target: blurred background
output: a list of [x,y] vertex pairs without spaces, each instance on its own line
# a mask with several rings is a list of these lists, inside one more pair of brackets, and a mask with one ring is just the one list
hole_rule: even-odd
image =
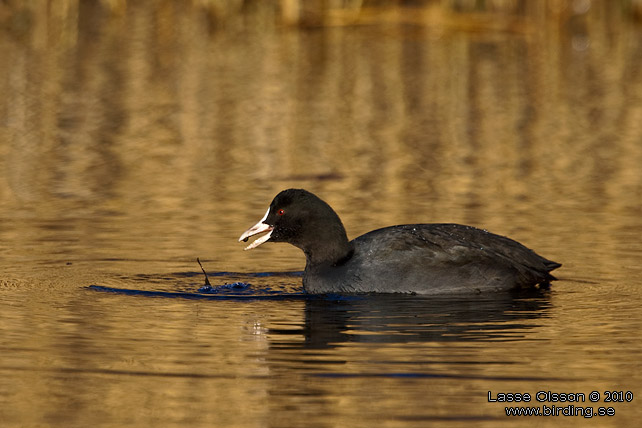
[[[196,293],[203,280],[194,259],[200,257],[208,271],[246,274],[301,271],[305,260],[299,249],[270,243],[248,253],[237,240],[242,232],[261,218],[274,195],[287,187],[305,187],[331,204],[341,217],[351,238],[379,227],[402,223],[453,222],[473,225],[516,239],[562,265],[549,300],[532,311],[540,321],[523,321],[537,344],[462,349],[458,366],[448,366],[451,348],[433,356],[463,380],[434,388],[452,404],[484,399],[488,382],[466,381],[464,359],[520,357],[512,366],[476,365],[474,369],[492,377],[507,373],[554,377],[567,372],[584,381],[600,371],[607,387],[640,388],[639,344],[642,262],[642,6],[641,0],[196,0],[6,1],[0,1],[0,311],[5,341],[1,343],[0,418],[16,426],[60,423],[67,427],[73,413],[78,427],[130,423],[185,426],[198,411],[211,423],[260,426],[272,409],[295,425],[309,416],[296,399],[321,397],[333,404],[320,408],[306,401],[320,418],[312,426],[330,426],[332,420],[373,425],[402,407],[438,412],[447,405],[436,396],[428,405],[425,384],[408,396],[405,383],[380,388],[375,379],[325,381],[293,378],[290,364],[301,351],[280,355],[289,340],[305,343],[311,336],[304,303],[248,305],[107,296],[86,289],[92,283],[136,290]],[[380,414],[362,408],[374,389],[399,393]],[[361,358],[371,352],[357,346],[328,356],[378,371]],[[298,275],[250,280],[290,291],[301,291]],[[222,397],[222,389],[235,400],[223,414],[208,406],[207,397]],[[293,395],[266,396],[263,374]],[[383,361],[405,360],[407,349],[382,347]],[[199,353],[230,350],[218,368]],[[639,421],[630,406],[617,409],[618,423]],[[76,387],[98,377],[105,389],[86,388],[80,397]],[[360,328],[349,310],[339,332]],[[463,412],[472,415],[500,413],[487,405]],[[227,329],[185,336],[193,326]],[[219,382],[206,376],[221,371],[238,377]],[[307,328],[283,337],[277,332],[294,326]],[[519,392],[537,392],[527,379]],[[412,367],[424,374],[433,369],[420,363]],[[183,384],[182,369],[197,373]],[[337,382],[352,398],[336,394]],[[123,401],[123,390],[132,390],[131,402]],[[588,394],[592,385],[571,384]],[[353,370],[336,364],[322,370]],[[401,416],[388,426],[405,426]],[[322,388],[309,392],[306,381]],[[418,348],[414,363],[427,351]],[[342,409],[344,420],[330,409]]]
[[[582,213],[583,227],[573,227],[573,236],[587,228],[609,227],[603,216],[639,214],[641,195],[642,96],[640,26],[642,2],[636,1],[352,1],[107,1],[3,2],[0,7],[2,66],[0,70],[0,201],[3,215],[2,240],[44,232],[28,218],[55,222],[73,217],[66,230],[78,251],[71,249],[66,258],[127,258],[147,247],[163,259],[190,258],[196,253],[216,258],[211,247],[224,246],[220,262],[228,261],[227,245],[261,214],[274,194],[285,187],[305,187],[323,196],[339,211],[352,237],[376,225],[406,222],[457,221],[480,225],[507,235],[524,226],[539,237],[535,244],[556,248],[548,231],[564,232],[563,224]],[[20,239],[6,257],[20,261]]]
[[[5,1],[0,6],[1,41],[0,96],[0,238],[13,243],[2,255],[12,266],[29,260],[40,247],[45,258],[55,251],[65,261],[130,259],[192,262],[196,255],[215,260],[222,270],[247,270],[248,260],[234,240],[260,217],[273,196],[284,187],[304,187],[322,196],[341,214],[351,238],[378,226],[410,222],[463,222],[524,239],[552,259],[563,258],[565,239],[608,240],[639,217],[642,194],[642,52],[640,33],[642,2],[574,0],[304,1],[60,1],[44,2]],[[259,269],[273,266],[275,257],[299,261],[279,268],[299,267],[302,260],[296,250],[267,248],[267,256],[251,258]]]

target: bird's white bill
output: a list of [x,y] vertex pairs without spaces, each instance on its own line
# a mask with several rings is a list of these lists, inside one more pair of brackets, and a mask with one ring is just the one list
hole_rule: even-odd
[[250,237],[267,231],[267,234],[257,239],[247,246],[244,250],[249,250],[255,248],[268,240],[271,236],[272,230],[273,232],[273,227],[268,224],[264,223],[269,213],[269,208],[268,210],[262,219],[258,223],[247,230],[243,233],[239,239],[239,242],[246,241]]

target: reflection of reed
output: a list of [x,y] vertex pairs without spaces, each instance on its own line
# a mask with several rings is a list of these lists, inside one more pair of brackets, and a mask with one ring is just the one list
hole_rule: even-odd
[[[544,20],[564,24],[581,15],[598,15],[603,12],[619,15],[626,19],[639,19],[642,15],[642,0],[625,0],[606,2],[594,2],[590,0],[546,0],[534,2],[527,0],[423,0],[405,3],[373,0],[279,0],[264,1],[246,0],[200,0],[187,5],[178,5],[171,1],[158,1],[152,6],[126,0],[103,0],[88,7],[110,15],[122,17],[143,6],[159,19],[158,24],[171,22],[173,14],[185,8],[189,9],[212,28],[227,30],[248,26],[270,29],[275,25],[283,25],[309,27],[323,27],[384,24],[389,25],[432,26],[445,30],[530,32]],[[23,35],[29,34],[32,41],[44,47],[52,36],[59,42],[75,43],[79,28],[77,24],[83,19],[83,10],[89,8],[77,0],[64,0],[56,3],[56,7],[47,7],[43,4],[14,1],[4,2],[0,7],[0,24],[15,34]]]
[[[6,201],[93,200],[149,223],[149,212],[159,215],[214,209],[211,200],[235,206],[255,201],[230,228],[242,229],[279,189],[291,185],[312,187],[338,208],[352,237],[378,226],[404,222],[455,221],[484,226],[500,233],[543,236],[579,213],[590,213],[582,230],[592,234],[615,215],[625,218],[640,210],[642,149],[639,33],[629,17],[639,2],[574,2],[575,10],[560,2],[487,1],[482,9],[465,1],[426,2],[423,7],[386,7],[370,2],[306,2],[304,12],[291,12],[302,4],[284,0],[278,9],[294,23],[304,24],[297,16],[322,13],[317,31],[277,30],[274,25],[275,2],[207,2],[190,3],[158,2],[152,6],[123,1],[97,3],[68,1],[60,8],[2,4],[0,14],[7,35],[0,42],[0,52],[10,66],[0,70],[0,130],[3,177],[0,181],[0,195]],[[556,215],[541,214],[555,206]],[[620,14],[623,3],[632,9]],[[551,240],[569,238],[560,233]]]
[[[547,0],[535,2],[524,0],[427,0],[410,2],[410,6],[406,6],[403,2],[392,2],[376,0],[277,0],[256,2],[251,0],[222,1],[218,0],[200,0],[197,4],[199,8],[206,12],[209,19],[219,23],[238,22],[240,16],[251,16],[254,20],[267,21],[273,20],[286,25],[301,26],[322,26],[368,24],[375,22],[402,22],[422,25],[428,22],[432,24],[444,24],[466,29],[514,29],[521,24],[514,18],[524,15],[544,15],[557,19],[584,12],[594,6],[590,0]],[[639,18],[642,14],[642,1],[637,0],[615,2],[618,9],[631,16]],[[113,12],[124,13],[134,2],[123,0],[103,0],[102,4]],[[71,1],[66,3],[67,8],[76,6],[77,2]],[[497,17],[510,18],[506,20],[494,21]],[[454,15],[465,15],[464,19],[455,18]]]

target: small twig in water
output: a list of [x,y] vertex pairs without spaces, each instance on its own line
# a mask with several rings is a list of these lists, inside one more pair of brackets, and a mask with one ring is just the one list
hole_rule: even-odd
[[208,276],[201,263],[198,257],[197,256],[197,261],[201,269],[204,274],[205,278],[205,285],[207,286],[211,286],[211,284],[208,278]]

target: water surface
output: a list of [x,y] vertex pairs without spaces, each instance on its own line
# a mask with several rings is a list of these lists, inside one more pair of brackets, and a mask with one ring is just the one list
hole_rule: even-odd
[[[616,415],[600,417],[599,426],[633,426],[640,420],[642,299],[642,29],[616,2],[576,2],[576,8],[538,8],[481,14],[422,7],[378,14],[370,11],[354,25],[276,26],[260,14],[226,20],[201,6],[167,2],[145,7],[130,1],[124,10],[92,2],[70,2],[62,9],[1,7],[0,128],[0,415],[1,426],[120,427],[124,426],[207,427],[458,426],[585,425],[584,416],[506,417],[505,404],[488,401],[488,392],[601,393],[600,401],[573,405],[612,407]],[[273,195],[286,187],[303,187],[320,195],[338,211],[351,237],[394,223],[461,222],[512,237],[563,265],[549,292],[430,299],[413,296],[305,296],[301,286],[302,254],[296,248],[272,243],[245,253],[236,238],[263,215]],[[215,287],[240,281],[249,287],[199,293],[205,281],[195,258],[200,257]],[[632,391],[633,402],[604,403],[605,391]],[[533,402],[531,406],[566,406],[571,403]]]

